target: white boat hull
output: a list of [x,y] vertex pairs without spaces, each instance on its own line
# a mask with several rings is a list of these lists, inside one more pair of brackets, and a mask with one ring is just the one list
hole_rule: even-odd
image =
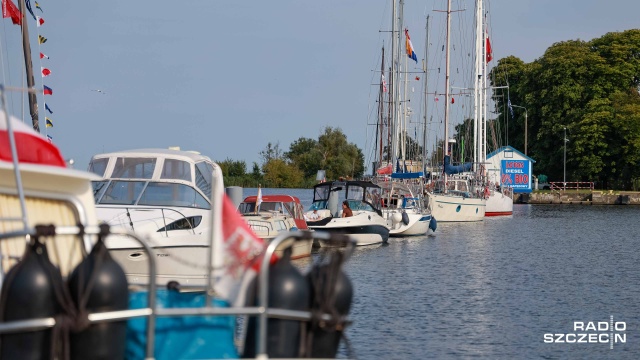
[[[408,218],[408,223],[404,224],[401,219],[402,216],[400,210],[391,210],[387,213],[382,213],[387,219],[387,223],[390,228],[390,236],[409,236],[424,235],[430,232],[429,226],[432,216],[427,213],[414,212],[410,209],[406,211]],[[400,221],[397,220],[398,216],[400,216]]]
[[[310,228],[319,231],[323,231],[346,234],[352,237],[358,246],[363,246],[384,243],[388,241],[389,233],[389,229],[384,218],[374,212],[354,212],[353,217],[341,218],[334,218],[325,225],[317,226],[310,226]],[[320,247],[330,247],[331,244],[323,241],[319,241]]]
[[486,210],[486,200],[481,198],[472,198],[455,195],[443,194],[438,194],[428,193],[428,203],[432,216],[439,222],[468,222],[481,221],[484,219]]
[[485,216],[507,216],[513,214],[513,198],[498,191],[491,191],[490,195],[487,200],[486,207]]

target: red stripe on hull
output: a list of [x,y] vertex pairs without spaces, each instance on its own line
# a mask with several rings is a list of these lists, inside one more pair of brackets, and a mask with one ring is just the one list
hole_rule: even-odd
[[512,211],[509,212],[507,211],[503,212],[485,212],[485,217],[490,216],[503,216],[512,215]]

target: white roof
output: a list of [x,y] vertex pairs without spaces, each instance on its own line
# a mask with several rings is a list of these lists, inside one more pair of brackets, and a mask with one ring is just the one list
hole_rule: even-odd
[[115,157],[160,158],[166,158],[179,159],[193,163],[203,161],[213,162],[209,157],[193,151],[188,151],[160,148],[151,148],[147,149],[143,149],[125,150],[114,152],[98,154],[94,155],[92,159]]

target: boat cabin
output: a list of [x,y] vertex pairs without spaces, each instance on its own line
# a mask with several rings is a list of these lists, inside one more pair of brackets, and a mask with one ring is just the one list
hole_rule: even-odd
[[213,169],[213,162],[207,157],[196,153],[169,149],[142,149],[94,155],[89,165],[89,171],[101,176],[104,180],[93,182],[94,196],[97,205],[127,205],[150,206],[183,207],[210,209],[211,185],[211,176]]

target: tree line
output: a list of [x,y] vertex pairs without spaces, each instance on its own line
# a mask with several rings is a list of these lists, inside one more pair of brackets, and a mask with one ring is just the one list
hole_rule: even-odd
[[287,151],[281,149],[280,144],[269,142],[260,153],[262,159],[261,164],[253,161],[251,173],[247,171],[247,164],[243,161],[227,159],[223,161],[215,161],[221,166],[226,186],[258,187],[259,183],[262,187],[275,188],[305,188],[310,187],[317,183],[316,176],[319,170],[325,170],[326,180],[332,180],[340,178],[351,179],[363,177],[365,169],[363,152],[357,145],[348,142],[347,138],[340,128],[326,127],[317,139],[301,137],[293,142]]
[[493,94],[501,119],[508,122],[506,132],[510,145],[519,150],[524,149],[525,117],[527,113],[528,139],[528,156],[535,160],[534,169],[535,174],[546,174],[550,181],[562,181],[565,173],[565,143],[566,147],[566,181],[596,181],[596,188],[636,190],[640,187],[640,28],[621,32],[612,32],[590,41],[574,40],[555,43],[547,49],[543,56],[530,63],[525,63],[514,55],[501,59],[489,74],[492,87],[509,86],[504,90]]

